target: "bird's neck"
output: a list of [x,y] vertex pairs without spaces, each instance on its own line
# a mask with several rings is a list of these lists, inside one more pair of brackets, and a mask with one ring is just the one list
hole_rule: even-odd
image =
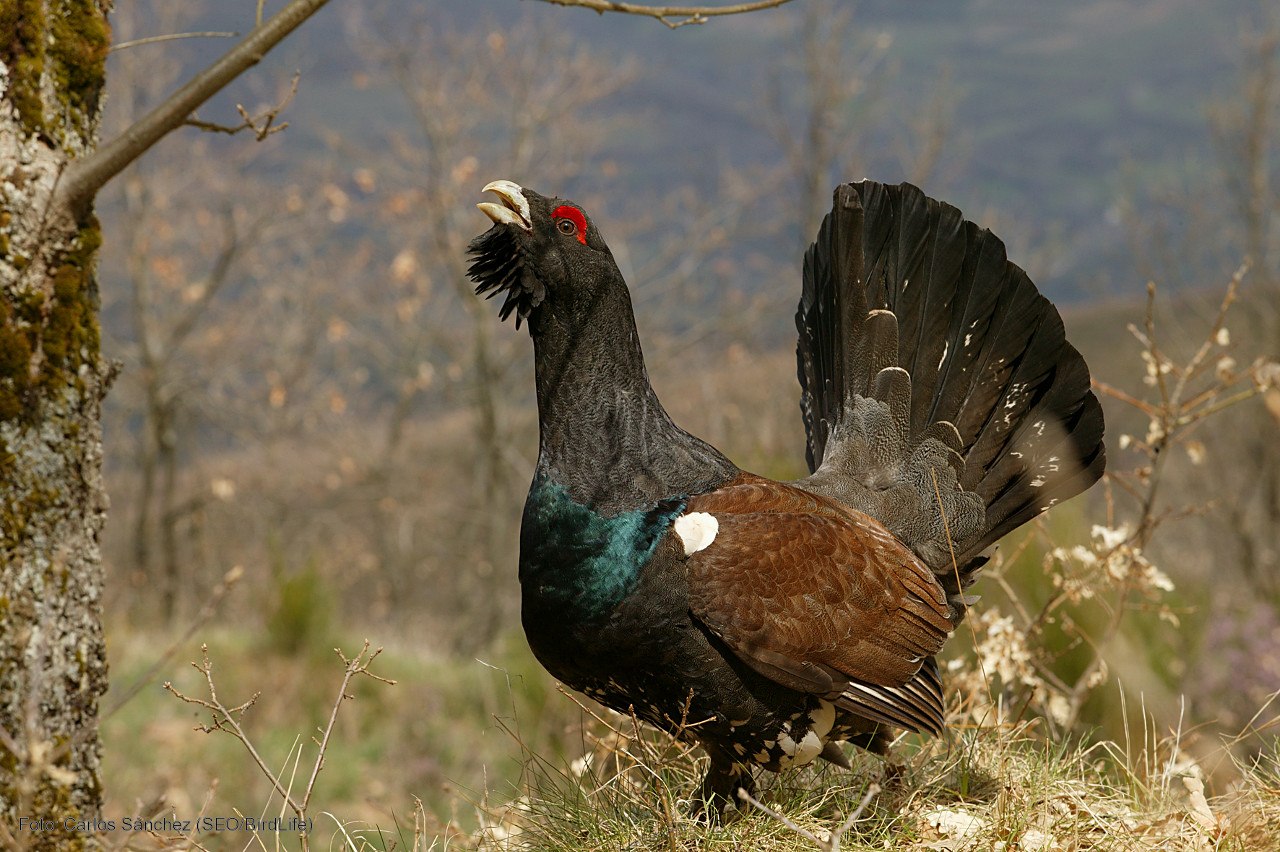
[[676,495],[696,493],[715,487],[735,475],[738,469],[715,449],[674,425],[649,383],[627,288],[619,282],[616,287],[605,288],[586,306],[578,305],[566,310],[546,303],[530,320],[535,349],[536,386],[540,427],[538,473],[563,486],[575,501],[606,516]]

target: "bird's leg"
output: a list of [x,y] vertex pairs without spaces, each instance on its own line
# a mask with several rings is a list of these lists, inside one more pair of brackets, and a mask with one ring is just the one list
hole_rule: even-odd
[[692,802],[692,816],[700,822],[715,823],[722,819],[725,809],[730,803],[742,805],[738,790],[743,790],[754,796],[755,785],[750,770],[744,765],[712,752],[710,766]]

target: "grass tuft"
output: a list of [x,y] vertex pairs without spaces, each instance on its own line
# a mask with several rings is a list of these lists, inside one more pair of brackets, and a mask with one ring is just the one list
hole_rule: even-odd
[[588,753],[566,764],[530,754],[524,796],[489,812],[487,824],[470,839],[475,849],[618,850],[756,849],[783,852],[808,849],[1001,850],[1149,849],[1153,850],[1262,849],[1280,830],[1280,788],[1275,751],[1241,772],[1241,780],[1227,794],[1207,799],[1200,769],[1181,752],[1176,735],[1153,744],[1153,752],[1125,760],[1125,750],[1109,742],[1062,744],[1038,736],[1035,724],[967,728],[934,743],[907,736],[895,746],[892,772],[880,759],[858,752],[851,772],[825,766],[760,778],[759,805],[730,813],[722,826],[707,826],[689,817],[689,804],[707,760],[655,731],[629,731],[626,716],[599,714]]

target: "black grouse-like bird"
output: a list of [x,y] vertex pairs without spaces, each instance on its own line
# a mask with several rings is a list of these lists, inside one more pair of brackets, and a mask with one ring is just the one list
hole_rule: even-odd
[[495,223],[469,246],[477,293],[505,296],[499,315],[526,322],[534,345],[540,436],[538,461],[523,513],[519,563],[523,624],[533,653],[555,677],[604,704],[701,743],[712,761],[697,800],[717,812],[752,784],[752,766],[775,771],[822,758],[847,767],[842,740],[882,753],[894,728],[939,734],[944,726],[942,686],[935,657],[974,599],[965,596],[989,545],[1049,507],[1087,489],[1104,471],[1103,416],[1082,357],[1066,340],[1059,313],[1006,254],[1002,241],[911,185],[843,184],[806,257],[797,317],[801,408],[808,439],[809,477],[788,484],[753,475],[672,422],[648,382],[627,286],[599,229],[579,206],[498,180],[485,187],[500,199],[478,205]]

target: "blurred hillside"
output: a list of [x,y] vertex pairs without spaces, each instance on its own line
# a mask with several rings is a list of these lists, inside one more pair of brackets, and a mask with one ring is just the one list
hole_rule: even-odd
[[[1221,177],[1204,119],[1210,104],[1234,90],[1241,34],[1255,30],[1266,6],[1253,0],[1146,0],[1142,2],[1029,0],[1013,6],[984,0],[904,2],[872,0],[854,4],[853,48],[876,71],[856,109],[868,126],[847,141],[851,170],[831,174],[827,183],[866,176],[889,182],[910,178],[922,118],[936,110],[946,127],[946,151],[922,185],[1001,233],[1023,256],[1051,298],[1075,301],[1128,287],[1135,270],[1122,210],[1172,185],[1188,195],[1206,194]],[[630,70],[627,80],[595,105],[596,117],[620,120],[599,146],[594,167],[548,190],[568,196],[600,195],[603,221],[632,213],[623,197],[649,201],[686,186],[713,198],[720,166],[773,168],[784,156],[764,114],[770,88],[782,87],[789,128],[799,137],[805,129],[796,85],[802,6],[671,31],[623,16],[584,14],[503,0],[387,0],[366,6],[357,25],[350,10],[329,9],[263,62],[262,71],[220,100],[223,114],[236,101],[256,103],[296,69],[305,77],[289,112],[288,160],[245,169],[256,178],[286,182],[303,158],[334,156],[328,144],[336,136],[369,158],[392,131],[411,131],[414,119],[394,81],[371,65],[368,39],[352,38],[354,29],[408,33],[424,21],[435,30],[462,32],[527,25],[564,34],[568,51],[591,50]],[[205,4],[181,24],[191,30],[243,30],[248,22],[237,4]],[[225,48],[220,40],[194,40],[141,48],[194,68]],[[784,239],[772,247],[779,261],[792,262],[796,245]],[[542,187],[539,173],[507,176]]]

